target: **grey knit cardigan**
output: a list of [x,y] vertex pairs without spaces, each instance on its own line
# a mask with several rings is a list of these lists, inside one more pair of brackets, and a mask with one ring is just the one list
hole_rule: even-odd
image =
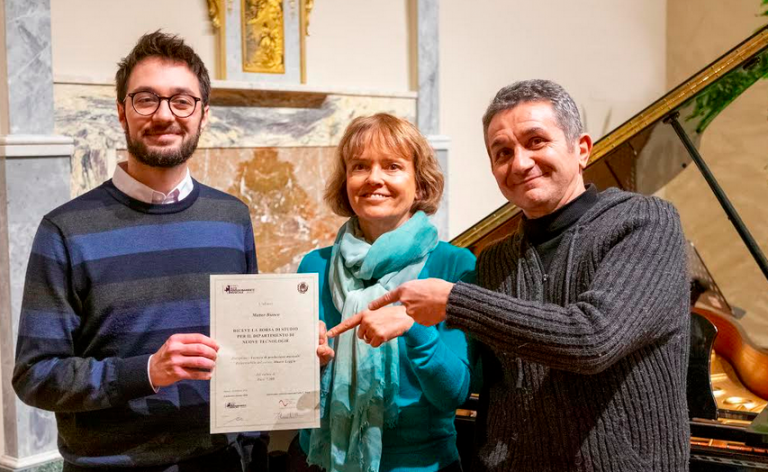
[[521,231],[481,252],[477,266],[477,286],[459,282],[451,291],[447,309],[449,325],[465,330],[479,344],[483,362],[483,380],[477,426],[476,448],[472,471],[688,471],[689,435],[686,396],[686,375],[689,345],[689,286],[686,268],[685,243],[678,214],[671,203],[610,188],[563,236],[547,275],[538,256]]

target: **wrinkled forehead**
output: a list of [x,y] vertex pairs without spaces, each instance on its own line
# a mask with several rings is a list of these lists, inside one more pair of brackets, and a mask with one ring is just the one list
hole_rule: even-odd
[[519,103],[512,107],[501,110],[495,114],[489,123],[485,138],[486,146],[488,146],[493,135],[503,130],[514,133],[524,132],[529,129],[536,128],[543,128],[553,131],[565,132],[555,110],[550,101],[546,100],[533,100]]

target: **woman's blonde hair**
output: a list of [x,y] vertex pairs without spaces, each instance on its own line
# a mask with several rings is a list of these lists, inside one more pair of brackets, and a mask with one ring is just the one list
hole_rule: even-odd
[[410,158],[414,165],[417,196],[411,209],[412,213],[420,210],[430,215],[437,211],[444,187],[444,179],[433,150],[426,139],[412,123],[387,113],[379,113],[371,116],[355,118],[348,126],[337,148],[335,167],[325,188],[324,199],[334,213],[348,218],[355,215],[350,203],[346,188],[346,163],[351,159],[359,157],[366,149],[373,148],[380,152],[393,153],[404,158]]

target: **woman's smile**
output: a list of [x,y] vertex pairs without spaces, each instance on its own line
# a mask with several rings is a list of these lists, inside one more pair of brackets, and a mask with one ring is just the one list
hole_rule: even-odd
[[389,152],[385,152],[374,149],[366,149],[361,155],[348,160],[346,173],[347,177],[346,186],[350,204],[360,223],[360,227],[368,240],[374,240],[381,234],[394,230],[408,220],[412,214],[412,209],[417,198],[415,170],[411,159]]

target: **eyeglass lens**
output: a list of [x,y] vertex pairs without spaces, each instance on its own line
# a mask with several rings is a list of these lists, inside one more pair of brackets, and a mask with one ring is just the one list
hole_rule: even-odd
[[[150,115],[156,112],[159,107],[162,100],[160,97],[150,92],[138,92],[133,95],[132,100],[133,106],[136,112],[143,115]],[[168,98],[171,110],[177,117],[189,117],[194,111],[196,103],[195,98],[189,95],[181,94],[177,94]]]

